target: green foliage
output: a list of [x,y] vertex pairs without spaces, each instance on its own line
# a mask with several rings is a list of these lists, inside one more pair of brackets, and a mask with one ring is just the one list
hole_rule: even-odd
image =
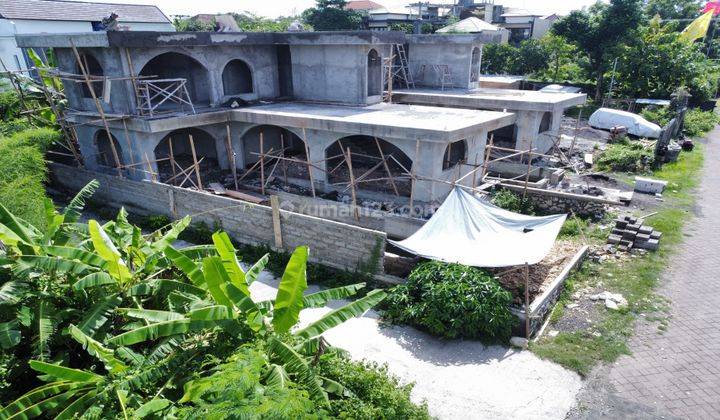
[[686,114],[683,128],[684,134],[690,137],[700,137],[706,134],[710,131],[715,128],[716,125],[720,123],[720,117],[713,111],[703,111],[699,109],[689,109]]
[[508,44],[489,44],[485,46],[482,64],[482,69],[483,73],[498,74],[531,75],[546,70],[548,66],[548,52],[538,40],[532,39],[522,41],[518,47]]
[[410,23],[394,23],[390,25],[390,30],[395,31],[403,32],[407,34],[413,34],[414,32],[414,25]]
[[492,203],[497,206],[506,210],[522,214],[533,215],[536,211],[532,202],[528,199],[523,199],[522,196],[508,189],[499,189],[493,194]]
[[46,179],[46,165],[42,154],[38,147],[21,143],[18,137],[19,133],[10,138],[0,138],[0,201],[12,212],[19,215],[33,224],[43,226],[45,221],[44,217],[43,202],[45,198],[45,193],[43,184]]
[[666,107],[645,107],[640,113],[641,116],[647,120],[656,124],[662,127],[669,123],[672,118],[670,110]]
[[356,362],[340,357],[322,356],[318,365],[319,374],[324,377],[343,384],[351,395],[345,398],[330,400],[330,412],[331,418],[348,419],[430,419],[426,405],[417,406],[410,402],[410,393],[412,389],[412,385],[401,386],[397,378],[390,375],[385,367],[369,362]]
[[641,143],[625,139],[625,140],[609,145],[596,160],[597,167],[601,170],[608,170],[638,173],[646,171],[653,164],[654,158],[653,150],[648,149]]
[[450,264],[434,261],[423,263],[414,268],[409,277],[407,282],[392,289],[386,301],[387,308],[385,315],[390,321],[415,325],[426,330],[432,334],[448,338],[455,338],[459,337],[503,340],[509,337],[515,319],[509,309],[512,299],[510,292],[506,291],[494,278],[483,270],[458,264]]
[[3,121],[9,121],[19,117],[21,109],[21,105],[20,100],[16,92],[11,89],[5,88],[5,90],[0,91],[0,118]]
[[346,0],[316,0],[316,7],[307,9],[302,14],[303,20],[317,31],[352,30],[362,29],[362,15],[357,11],[345,9]]
[[211,32],[215,31],[216,26],[216,22],[214,18],[209,22],[205,22],[198,19],[196,17],[186,18],[185,19],[176,17],[173,21],[173,26],[174,24],[176,30],[182,32]]
[[26,118],[15,118],[6,120],[0,124],[0,136],[10,136],[14,134],[30,128],[32,127]]
[[645,8],[647,16],[651,17],[658,16],[664,20],[674,20],[678,19],[685,20],[680,22],[681,26],[677,28],[679,30],[688,25],[692,19],[697,18],[700,14],[704,1],[698,0],[647,0]]
[[696,45],[683,42],[678,38],[679,33],[674,31],[673,25],[663,25],[658,19],[654,19],[646,26],[642,26],[636,31],[637,35],[617,49],[618,54],[617,91],[620,96],[633,97],[667,98],[680,87],[686,88],[691,94],[694,101],[703,102],[714,97],[717,90],[720,73],[718,66],[706,58]]

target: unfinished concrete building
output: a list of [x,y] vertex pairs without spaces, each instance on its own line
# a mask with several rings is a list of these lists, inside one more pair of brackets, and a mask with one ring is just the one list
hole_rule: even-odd
[[[404,33],[370,31],[334,33],[193,33],[121,32],[17,37],[21,47],[54,48],[60,75],[87,75],[89,79],[68,76],[63,80],[70,110],[68,118],[75,128],[86,168],[113,173],[135,179],[154,179],[171,183],[187,176],[183,169],[196,162],[204,176],[193,184],[222,181],[223,171],[257,170],[258,160],[268,165],[263,171],[273,174],[320,192],[347,191],[348,171],[335,169],[350,149],[358,168],[373,169],[375,157],[390,161],[370,172],[363,186],[371,193],[374,179],[377,188],[423,201],[442,200],[453,179],[460,179],[471,169],[460,162],[481,163],[489,132],[514,125],[517,116],[508,112],[382,103],[386,75],[384,61],[390,56],[393,46],[405,44]],[[432,51],[446,51],[440,61],[450,63],[457,76],[451,83],[472,87],[476,77],[482,44],[488,40],[478,35],[409,39],[413,65],[431,73],[438,62]],[[262,157],[285,158],[282,168],[275,170]],[[407,173],[413,173],[418,180],[410,185]]]

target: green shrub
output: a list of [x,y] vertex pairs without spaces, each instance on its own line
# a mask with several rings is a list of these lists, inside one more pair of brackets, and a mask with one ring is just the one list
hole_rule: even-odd
[[0,90],[0,118],[4,121],[10,120],[14,119],[18,117],[20,112],[21,106],[17,93],[8,87],[5,91]]
[[417,406],[411,402],[410,395],[412,388],[412,384],[401,386],[397,378],[389,374],[384,366],[379,366],[375,363],[351,361],[334,355],[323,355],[318,365],[319,374],[344,385],[353,394],[349,397],[331,400],[330,410],[331,417],[342,419],[430,419],[426,405]]
[[62,142],[62,135],[56,130],[48,128],[34,128],[15,133],[7,140],[11,146],[30,146],[37,147],[41,152],[45,152],[55,143]]
[[43,202],[45,197],[44,182],[46,178],[46,166],[41,152],[35,147],[17,144],[6,139],[0,139],[0,202],[13,213],[39,227],[43,227],[45,222]]
[[386,301],[385,317],[390,321],[414,325],[426,330],[432,334],[448,338],[460,337],[504,340],[509,337],[514,318],[509,309],[512,299],[511,293],[506,290],[488,273],[479,269],[458,264],[450,264],[434,261],[419,264],[411,273],[407,282],[392,289]]
[[685,116],[684,127],[683,131],[686,136],[691,137],[696,137],[703,136],[714,128],[716,124],[720,123],[720,117],[713,111],[701,111],[703,110],[693,108],[688,110]]
[[26,118],[17,118],[1,122],[0,123],[0,136],[10,136],[18,132],[29,129],[30,125]]
[[507,189],[500,189],[493,194],[492,203],[497,206],[506,210],[527,215],[532,215],[536,213],[534,206],[529,199],[523,199],[519,194]]
[[647,120],[656,124],[662,127],[669,123],[672,118],[672,115],[667,107],[645,107],[640,113],[641,116]]
[[605,151],[598,157],[596,161],[598,169],[603,170],[607,170],[631,172],[642,172],[648,169],[652,164],[654,160],[654,155],[653,150],[645,148],[643,144],[625,139],[624,141],[609,145]]

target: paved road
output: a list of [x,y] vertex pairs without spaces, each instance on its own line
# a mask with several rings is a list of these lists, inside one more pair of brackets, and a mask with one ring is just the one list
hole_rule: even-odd
[[622,357],[614,364],[598,371],[590,378],[580,403],[587,408],[578,417],[593,418],[665,418],[720,419],[720,310],[720,172],[717,167],[720,160],[720,129],[716,128],[707,138],[705,163],[696,208],[696,216],[689,224],[686,231],[687,238],[663,277],[659,293],[671,299],[671,317],[665,334],[658,334],[657,324],[639,323],[631,343],[632,356]]

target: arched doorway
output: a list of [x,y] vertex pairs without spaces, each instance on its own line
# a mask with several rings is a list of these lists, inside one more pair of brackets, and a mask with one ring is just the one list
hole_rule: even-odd
[[253,93],[253,86],[252,73],[248,65],[243,61],[239,59],[234,59],[227,63],[222,73],[223,88],[225,96],[249,93]]
[[208,71],[200,62],[189,56],[181,53],[173,52],[168,52],[159,55],[147,62],[140,72],[140,76],[153,76],[153,79],[186,79],[186,85],[190,98],[194,105],[206,105],[210,103],[211,99],[211,88]]
[[542,117],[538,133],[543,133],[550,130],[551,129],[553,113],[551,112],[545,112]]
[[442,164],[443,171],[454,167],[458,164],[466,161],[467,147],[466,140],[459,140],[451,143],[446,147],[443,159],[443,166]]
[[[310,176],[306,162],[307,158],[305,144],[301,138],[286,128],[272,125],[260,125],[250,129],[242,136],[244,171],[254,169],[254,177],[260,177],[257,164],[260,159],[261,149],[261,135],[262,137],[262,154],[267,155],[263,163],[266,169],[266,176],[271,176],[285,184],[295,179],[309,180]],[[289,159],[272,159],[273,155]]]
[[382,94],[382,65],[381,58],[375,49],[370,49],[367,58],[367,96],[376,96]]
[[479,78],[481,63],[481,51],[479,47],[475,47],[472,51],[471,57],[471,61],[470,82],[478,82]]
[[[88,53],[80,53],[80,59],[83,65],[85,71],[93,80],[92,76],[104,76],[104,71],[98,60],[92,55]],[[104,90],[104,82],[101,80],[96,80],[91,83],[95,96],[99,98],[102,98]],[[80,84],[82,91],[82,96],[88,98],[92,98],[92,95],[86,83],[84,82]],[[79,74],[84,74],[79,64],[78,63],[76,73]]]
[[[104,128],[97,131],[94,137],[94,141],[97,152],[95,161],[99,166],[111,168],[117,168],[117,163],[115,159],[115,154],[117,154],[117,159],[120,165],[124,165],[122,150],[120,144],[112,133],[109,140],[107,132]],[[113,144],[115,149],[113,152]]]
[[340,138],[325,149],[326,165],[328,172],[328,182],[338,187],[343,187],[348,185],[350,181],[350,171],[344,157],[349,147],[351,155],[351,162],[357,189],[406,196],[410,196],[411,184],[408,172],[411,171],[412,161],[403,151],[394,145],[382,139],[361,135]]
[[[157,161],[159,181],[174,184],[179,184],[185,179],[185,175],[179,174],[183,171],[192,174],[192,181],[197,182],[194,172],[193,145],[195,150],[195,156],[199,163],[202,184],[207,186],[211,182],[223,182],[223,174],[218,164],[218,158],[215,138],[205,131],[197,128],[188,128],[175,130],[166,135],[157,145],[154,150],[155,157]],[[189,137],[192,136],[192,144]]]

